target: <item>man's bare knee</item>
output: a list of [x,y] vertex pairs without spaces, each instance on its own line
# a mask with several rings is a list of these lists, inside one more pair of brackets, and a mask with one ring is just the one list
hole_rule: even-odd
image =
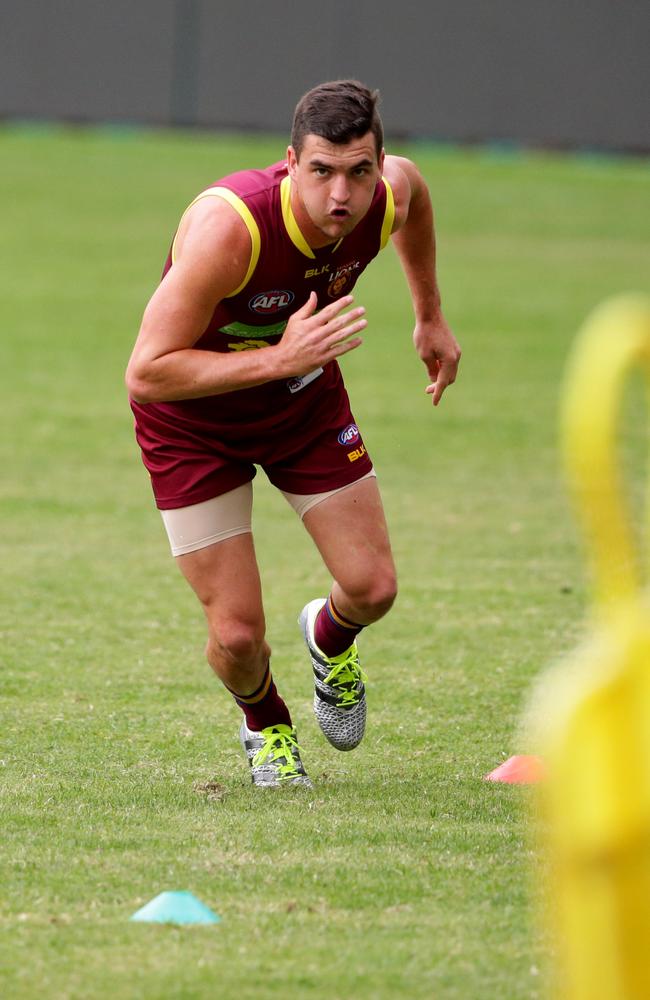
[[264,623],[253,623],[238,621],[229,621],[210,628],[206,652],[209,662],[213,663],[215,658],[228,661],[234,665],[244,665],[256,662],[266,647],[264,639]]
[[367,623],[374,622],[381,618],[391,609],[397,594],[397,583],[394,571],[388,570],[369,579],[352,583],[342,588],[346,596],[357,611],[360,618]]
[[395,575],[391,574],[379,579],[373,581],[371,588],[367,596],[367,606],[377,618],[381,618],[390,610],[393,605],[397,595],[397,583]]

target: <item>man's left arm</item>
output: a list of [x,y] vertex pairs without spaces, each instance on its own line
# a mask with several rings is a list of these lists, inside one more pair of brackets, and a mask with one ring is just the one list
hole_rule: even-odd
[[460,348],[442,313],[440,296],[436,276],[436,249],[432,206],[428,189],[418,169],[411,161],[401,157],[386,156],[384,173],[392,188],[395,197],[396,215],[393,240],[409,285],[415,314],[414,345],[419,356],[425,365],[431,381],[426,390],[432,397],[433,405],[437,406],[446,387],[455,381],[461,354]]

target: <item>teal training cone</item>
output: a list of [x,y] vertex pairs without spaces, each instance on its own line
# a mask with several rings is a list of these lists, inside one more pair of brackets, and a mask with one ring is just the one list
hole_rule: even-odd
[[212,924],[220,922],[220,917],[214,913],[191,893],[187,891],[167,891],[161,893],[136,912],[129,919],[133,921],[150,922],[181,925],[198,924]]

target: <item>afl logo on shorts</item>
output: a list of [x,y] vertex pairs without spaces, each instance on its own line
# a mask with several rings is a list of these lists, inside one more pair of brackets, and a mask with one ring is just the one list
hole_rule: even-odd
[[353,423],[347,426],[344,430],[339,433],[338,438],[339,443],[345,446],[356,443],[360,438],[360,434],[357,425]]
[[257,314],[267,315],[276,313],[288,307],[294,299],[294,295],[291,291],[285,290],[273,290],[266,292],[260,293],[253,297],[249,302],[249,308]]

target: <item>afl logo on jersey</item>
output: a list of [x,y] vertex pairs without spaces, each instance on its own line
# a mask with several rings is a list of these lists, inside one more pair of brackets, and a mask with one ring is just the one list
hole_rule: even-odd
[[258,314],[266,315],[276,313],[288,307],[294,299],[293,292],[286,290],[273,290],[266,292],[260,293],[253,297],[249,302],[249,308],[253,311]]
[[339,443],[343,445],[350,445],[356,443],[360,438],[360,434],[356,424],[352,423],[347,426],[344,430],[339,433],[338,438]]

